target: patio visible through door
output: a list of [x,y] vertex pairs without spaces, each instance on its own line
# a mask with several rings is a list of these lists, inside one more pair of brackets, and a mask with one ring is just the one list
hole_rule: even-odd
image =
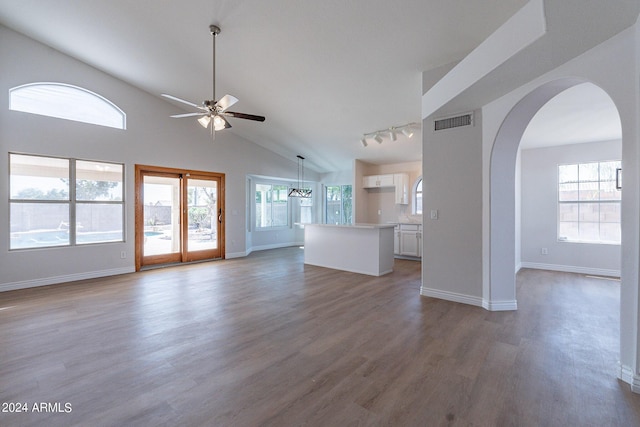
[[224,174],[210,172],[192,171],[136,165],[136,269],[151,265],[176,263],[219,258],[224,258],[224,214]]

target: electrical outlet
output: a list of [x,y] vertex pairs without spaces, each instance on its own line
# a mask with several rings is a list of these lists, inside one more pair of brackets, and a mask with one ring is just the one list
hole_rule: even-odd
[[438,210],[431,210],[430,213],[430,219],[435,220],[439,219],[438,218]]
[[548,255],[548,248],[541,248],[541,254],[544,255]]

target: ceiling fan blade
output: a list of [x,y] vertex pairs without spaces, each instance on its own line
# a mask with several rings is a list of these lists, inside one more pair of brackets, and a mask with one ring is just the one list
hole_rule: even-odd
[[224,96],[217,102],[217,106],[220,107],[220,112],[224,112],[225,110],[233,105],[238,102],[238,99],[231,95],[228,94]]
[[204,109],[203,107],[189,101],[184,100],[180,98],[171,95],[165,94],[161,94],[161,96],[165,97],[184,104],[200,109]]
[[188,117],[197,116],[202,116],[208,114],[204,112],[200,112],[202,113],[188,113],[172,115],[169,117],[176,118]]
[[263,122],[265,121],[265,117],[263,116],[254,115],[236,112],[226,111],[225,114],[231,117],[245,119]]

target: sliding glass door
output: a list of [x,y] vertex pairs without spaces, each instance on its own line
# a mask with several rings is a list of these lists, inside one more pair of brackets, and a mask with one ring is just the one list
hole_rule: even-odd
[[185,262],[219,258],[223,257],[223,190],[224,174],[188,171],[147,166],[136,166],[136,266],[138,270],[144,266]]

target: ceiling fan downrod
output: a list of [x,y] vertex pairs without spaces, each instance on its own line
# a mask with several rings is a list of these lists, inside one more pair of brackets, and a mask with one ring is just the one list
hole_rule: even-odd
[[213,50],[212,59],[212,86],[213,84],[212,93],[212,98],[211,102],[214,103],[216,102],[215,93],[215,72],[216,68],[215,64],[216,58],[216,52],[215,48],[216,42],[216,37],[222,30],[217,26],[213,24],[209,26],[210,32],[213,38],[212,47],[213,45],[212,52]]

